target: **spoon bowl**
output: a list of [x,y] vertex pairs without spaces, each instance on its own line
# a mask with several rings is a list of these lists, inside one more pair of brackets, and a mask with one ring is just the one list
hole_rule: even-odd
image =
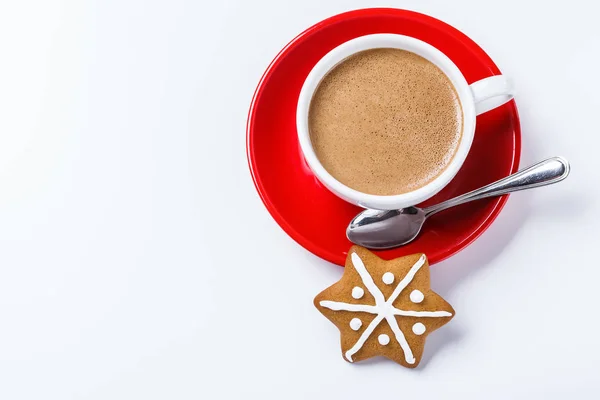
[[347,229],[347,236],[352,242],[361,244],[362,246],[373,249],[385,249],[402,245],[410,242],[418,235],[426,218],[425,213],[422,209],[415,207],[407,207],[407,208],[396,210],[366,210],[355,217],[351,222]]

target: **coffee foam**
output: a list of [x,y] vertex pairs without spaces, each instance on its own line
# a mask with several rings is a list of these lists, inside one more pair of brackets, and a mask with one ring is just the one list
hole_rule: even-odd
[[354,55],[339,64],[325,76],[314,94],[309,111],[309,127],[312,145],[318,158],[326,170],[339,181],[352,188],[365,193],[381,195],[391,195],[405,193],[424,186],[436,178],[447,168],[456,152],[462,134],[463,122],[462,110],[458,96],[451,82],[437,66],[416,54],[404,50],[383,48],[365,51]]

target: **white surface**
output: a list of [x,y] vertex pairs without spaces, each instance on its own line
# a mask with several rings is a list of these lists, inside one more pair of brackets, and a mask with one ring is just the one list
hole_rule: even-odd
[[117,0],[19,1],[0,2],[0,393],[0,399],[314,399],[438,398],[449,399],[598,399],[600,358],[598,323],[600,268],[597,257],[600,216],[598,173],[600,89],[600,25],[592,1],[399,1],[386,3],[426,12],[458,27],[480,44],[515,83],[523,131],[523,166],[552,155],[563,155],[572,161],[572,175],[559,185],[513,195],[495,224],[466,251],[432,268],[433,288],[454,306],[457,317],[429,337],[421,367],[413,372],[384,360],[353,364],[343,361],[337,329],[312,306],[313,296],[340,277],[342,270],[317,258],[290,240],[269,216],[255,192],[246,164],[244,134],[248,104],[261,74],[277,51],[304,28],[336,12],[383,3],[366,1],[167,1]]

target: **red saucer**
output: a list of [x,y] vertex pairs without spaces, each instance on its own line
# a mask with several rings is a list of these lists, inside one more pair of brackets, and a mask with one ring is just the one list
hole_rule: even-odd
[[[487,54],[475,43],[461,32],[441,21],[419,13],[396,9],[363,9],[336,15],[312,26],[290,42],[273,60],[260,80],[250,107],[247,126],[247,154],[252,175],[257,189],[268,210],[281,227],[296,241],[314,254],[339,265],[344,265],[346,254],[351,245],[344,234],[349,221],[362,210],[339,199],[318,182],[306,164],[300,151],[296,135],[295,118],[297,99],[304,80],[317,61],[333,48],[350,39],[367,34],[382,33],[397,33],[415,37],[431,44],[445,53],[461,70],[469,83],[501,72]],[[469,191],[515,172],[518,168],[521,147],[519,118],[515,104],[511,101],[505,105],[478,117],[475,137],[469,156],[455,179],[441,192],[426,203],[433,204]],[[388,259],[418,252],[426,253],[432,265],[463,249],[484,232],[497,216],[508,198],[504,197],[470,203],[436,215],[426,222],[420,236],[410,244],[396,249],[378,252],[383,258]]]

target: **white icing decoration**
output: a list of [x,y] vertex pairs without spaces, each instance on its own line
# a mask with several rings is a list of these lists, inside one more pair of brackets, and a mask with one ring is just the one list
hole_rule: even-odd
[[382,292],[377,286],[360,258],[356,253],[352,253],[351,258],[353,266],[363,281],[363,284],[375,300],[375,305],[359,304],[352,304],[334,301],[320,301],[320,306],[336,311],[342,311],[362,312],[370,314],[375,314],[376,316],[367,327],[357,341],[345,354],[346,359],[352,363],[352,356],[359,351],[378,325],[385,319],[388,323],[394,334],[396,340],[401,347],[404,353],[406,362],[413,365],[416,361],[405,337],[396,320],[396,316],[425,317],[448,317],[453,315],[449,312],[445,311],[422,311],[402,310],[394,307],[393,304],[400,294],[410,283],[416,274],[425,262],[425,255],[422,255],[417,262],[413,265],[404,278],[400,280],[390,297],[386,300]]
[[358,299],[362,298],[364,294],[364,290],[360,287],[357,286],[352,289],[352,296],[354,299]]
[[391,272],[387,272],[383,274],[382,279],[385,284],[389,285],[393,283],[394,281],[394,276]]
[[410,294],[410,300],[414,303],[421,303],[424,299],[424,294],[419,290],[413,290]]
[[362,321],[358,318],[352,318],[352,319],[350,322],[350,326],[352,330],[356,331],[360,329],[362,325]]
[[381,345],[385,345],[389,344],[390,340],[390,337],[386,334],[381,334],[378,336],[378,340]]
[[412,328],[413,333],[417,335],[422,335],[424,332],[425,334],[426,329],[425,325],[419,322],[413,325]]

